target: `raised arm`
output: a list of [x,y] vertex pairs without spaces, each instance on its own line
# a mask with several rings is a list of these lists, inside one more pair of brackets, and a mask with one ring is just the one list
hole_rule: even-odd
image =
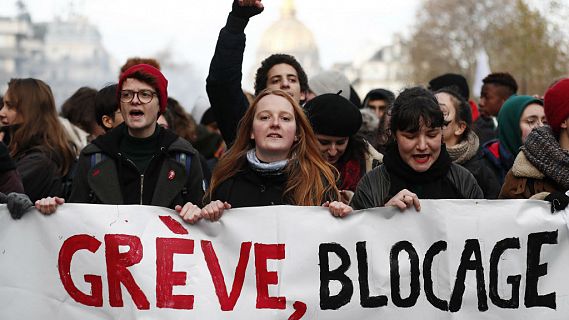
[[226,25],[220,31],[214,54],[210,66],[206,87],[211,106],[222,135],[227,145],[231,145],[235,139],[238,123],[244,114],[248,106],[248,101],[243,93],[241,84],[242,78],[242,68],[246,37],[244,31],[250,17],[263,12],[263,6],[260,0],[234,0],[231,11],[228,16]]

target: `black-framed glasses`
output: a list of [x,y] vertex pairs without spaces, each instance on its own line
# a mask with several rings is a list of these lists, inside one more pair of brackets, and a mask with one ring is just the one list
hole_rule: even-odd
[[151,90],[142,90],[138,91],[128,90],[121,90],[120,93],[120,101],[126,103],[132,102],[135,96],[136,95],[141,103],[144,104],[150,103],[155,95],[157,95],[157,93]]

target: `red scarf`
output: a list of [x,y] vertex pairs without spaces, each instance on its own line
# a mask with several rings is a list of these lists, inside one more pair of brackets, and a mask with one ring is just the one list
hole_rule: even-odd
[[361,178],[362,174],[362,169],[360,163],[357,159],[351,159],[346,162],[338,164],[337,168],[340,174],[340,178],[338,184],[339,190],[348,190],[355,191],[358,183]]

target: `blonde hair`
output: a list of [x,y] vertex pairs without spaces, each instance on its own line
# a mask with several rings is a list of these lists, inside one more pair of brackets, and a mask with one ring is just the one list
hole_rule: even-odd
[[237,174],[239,169],[246,165],[246,153],[255,147],[255,142],[250,138],[256,109],[260,100],[269,95],[275,95],[283,97],[293,106],[298,140],[294,142],[289,152],[289,161],[285,169],[288,178],[283,195],[283,199],[291,204],[309,206],[321,205],[325,200],[339,200],[339,192],[336,185],[337,170],[322,158],[318,146],[317,140],[309,121],[298,103],[285,91],[264,89],[256,98],[250,106],[241,120],[238,128],[237,137],[233,145],[219,161],[213,173],[209,190],[204,198],[206,203],[212,200],[212,196],[215,191],[224,181],[228,180]]

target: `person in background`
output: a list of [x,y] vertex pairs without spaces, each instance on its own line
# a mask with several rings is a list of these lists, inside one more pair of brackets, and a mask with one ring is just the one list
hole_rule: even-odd
[[391,113],[391,121],[390,126],[394,136],[394,141],[388,145],[383,164],[377,167],[363,177],[358,186],[350,204],[355,209],[361,209],[385,206],[393,206],[403,210],[413,206],[418,212],[420,208],[420,199],[483,199],[483,194],[475,179],[469,171],[457,164],[453,163],[442,141],[443,137],[444,115],[434,95],[427,89],[420,87],[405,89],[395,100]]
[[6,127],[5,129],[10,141],[6,141],[10,155],[15,161],[17,170],[22,180],[25,193],[34,201],[52,195],[64,196],[64,181],[75,160],[76,155],[58,118],[53,95],[50,87],[41,80],[30,78],[23,79],[11,79],[8,84],[8,88],[3,98],[3,106],[0,112],[0,122]]
[[61,107],[61,116],[69,120],[74,125],[87,134],[87,142],[90,142],[97,137],[105,132],[103,128],[98,123],[96,119],[95,103],[97,92],[96,90],[88,87],[81,87],[64,102]]
[[500,184],[490,168],[487,167],[483,161],[478,137],[471,129],[472,123],[471,110],[467,101],[457,92],[451,88],[442,88],[435,92],[435,96],[438,101],[444,116],[445,122],[443,129],[443,138],[447,151],[453,162],[463,166],[470,171],[483,191],[485,199],[496,199],[500,191]]
[[324,204],[334,216],[344,216],[352,211],[350,207],[337,201],[341,197],[335,183],[336,178],[333,167],[321,158],[313,131],[307,118],[298,103],[285,91],[268,89],[261,92],[242,119],[235,143],[221,159],[213,173],[212,181],[204,202],[208,203],[202,210],[202,217],[213,221],[218,220],[224,211],[232,208],[256,206],[284,205],[318,206]]
[[306,96],[306,100],[307,102],[320,95],[327,94],[338,94],[344,98],[350,100],[351,91],[351,87],[350,83],[348,79],[345,75],[340,72],[332,70],[328,70],[320,73],[309,78],[308,81],[309,90]]
[[[233,0],[232,9],[228,16],[226,24],[220,31],[206,82],[206,88],[213,112],[224,141],[229,147],[235,141],[238,123],[247,110],[249,103],[241,87],[243,55],[245,47],[245,28],[250,18],[261,13],[264,8],[261,0]],[[283,90],[292,96],[297,103],[305,100],[308,89],[308,82],[306,74],[302,67],[294,57],[286,54],[273,54],[261,62],[261,66],[257,69],[254,86],[256,95],[266,88]]]
[[480,109],[480,116],[474,123],[474,131],[479,137],[481,144],[484,145],[485,143],[498,137],[497,124],[495,120],[499,113],[503,104],[512,96],[517,93],[518,87],[516,80],[508,73],[492,73],[483,79],[483,85],[481,89],[479,105]]
[[95,116],[98,124],[107,132],[116,127],[124,122],[120,109],[120,105],[117,96],[117,84],[111,84],[98,91],[95,98]]
[[484,156],[483,158],[487,166],[490,167],[501,185],[504,183],[504,178],[506,174],[511,168],[514,162],[515,157],[518,153],[520,148],[525,141],[531,130],[542,126],[546,123],[542,100],[529,96],[520,95],[522,96],[512,96],[503,104],[498,115],[498,139],[492,140],[483,145],[482,149]]
[[380,121],[384,118],[388,109],[390,108],[393,103],[395,99],[395,95],[391,91],[381,88],[370,90],[365,96],[363,104],[363,108],[372,110]]
[[[557,197],[562,197],[565,191],[569,190],[569,77],[559,81],[549,88],[545,94],[543,107],[546,119],[549,125],[536,128],[529,133],[518,154],[511,169],[507,173],[500,194],[500,198],[512,199],[521,198],[544,199],[551,193],[557,193]],[[541,117],[536,115],[528,118],[522,117],[522,125],[543,122]]]

